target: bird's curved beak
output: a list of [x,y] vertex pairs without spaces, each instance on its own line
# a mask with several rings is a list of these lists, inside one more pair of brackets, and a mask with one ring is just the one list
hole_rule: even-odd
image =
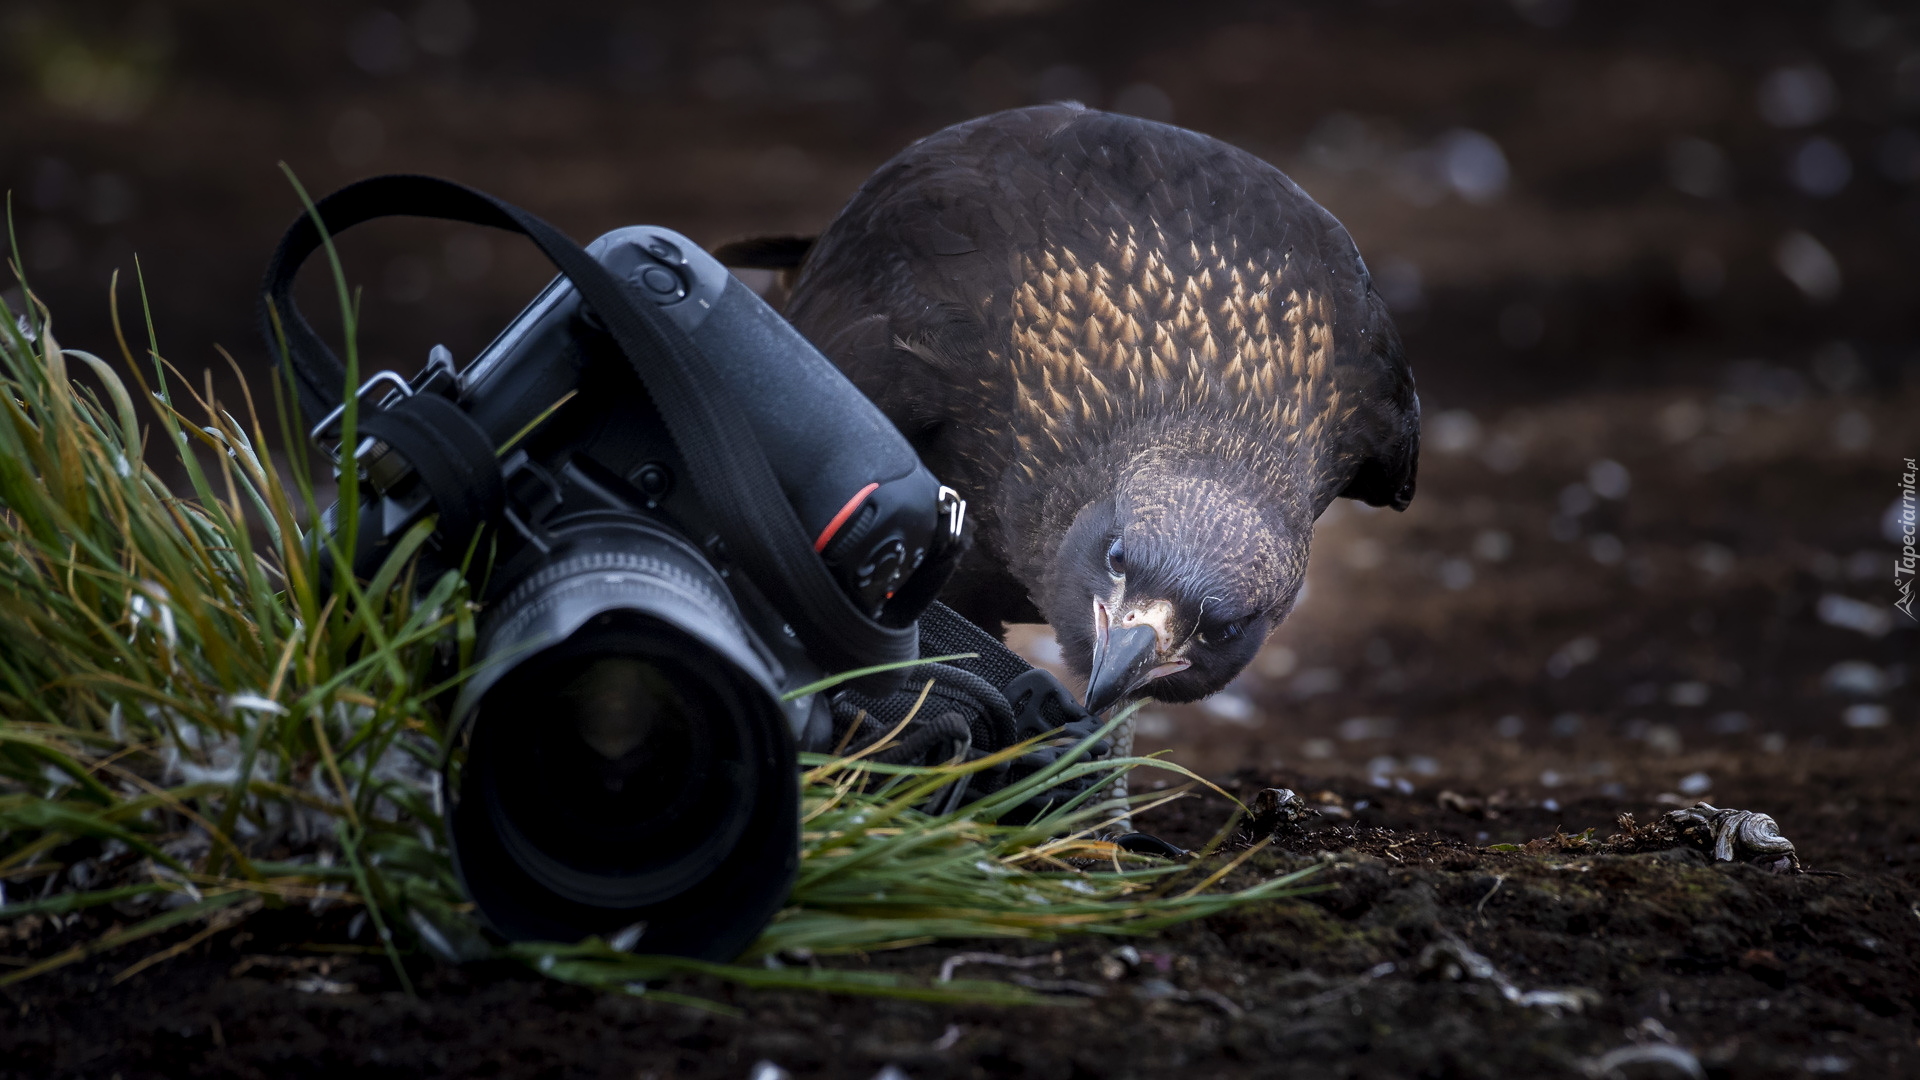
[[1172,636],[1165,624],[1171,608],[1163,603],[1129,611],[1115,623],[1104,600],[1094,600],[1095,640],[1084,705],[1090,713],[1100,714],[1121,701],[1153,679],[1188,668],[1191,662],[1168,648]]

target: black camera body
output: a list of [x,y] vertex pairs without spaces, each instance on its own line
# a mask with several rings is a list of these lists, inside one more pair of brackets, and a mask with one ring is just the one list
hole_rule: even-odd
[[[885,623],[907,625],[930,598],[917,596],[889,609],[899,589],[929,557],[951,552],[960,540],[965,504],[926,470],[902,435],[809,342],[706,252],[671,229],[636,225],[610,232],[589,245],[586,252],[673,320],[712,361],[735,405],[745,414],[797,515],[837,581],[866,613]],[[608,510],[640,510],[672,522],[724,569],[727,559],[697,492],[681,481],[680,456],[653,404],[568,280],[557,278],[462,371],[439,348],[414,381],[383,372],[365,385],[384,396],[435,393],[455,401],[500,444],[524,434],[501,463],[507,486],[503,559],[510,566],[521,543],[537,551],[549,542],[550,523],[598,503]],[[423,487],[407,485],[410,468],[384,445],[363,441],[357,456],[374,493],[360,519],[354,570],[364,576],[378,567],[389,545],[433,507]],[[339,426],[337,414],[316,427],[316,440]],[[437,550],[436,562],[456,565],[463,553]],[[498,572],[485,598],[500,594]]]
[[[441,347],[413,379],[383,371],[359,387],[355,447],[339,449],[343,468],[357,468],[362,497],[351,515],[334,506],[322,525],[364,580],[427,515],[438,515],[418,580],[461,568],[484,605],[473,668],[451,709],[449,832],[457,869],[483,916],[509,938],[567,940],[643,926],[637,948],[726,960],[740,953],[784,902],[798,865],[798,749],[830,750],[834,721],[826,695],[793,693],[849,666],[844,643],[805,625],[811,609],[849,603],[865,627],[914,654],[912,628],[964,550],[964,503],[927,471],[903,436],[824,357],[718,262],[678,233],[646,225],[615,230],[582,250],[531,215],[446,181],[390,176],[345,188],[315,208],[331,232],[392,212],[448,217],[525,231],[563,272],[464,369]],[[269,270],[265,318],[299,384],[317,442],[338,445],[346,409],[324,379],[332,359],[290,302],[291,277],[321,238],[306,218],[289,231]],[[743,514],[787,528],[786,566],[831,579],[798,604],[792,581],[746,567],[729,548]],[[731,430],[755,441],[778,488],[747,508],[701,461],[748,460],[712,434]],[[789,514],[813,545],[793,558]],[[656,362],[698,375],[677,384],[653,369]]]

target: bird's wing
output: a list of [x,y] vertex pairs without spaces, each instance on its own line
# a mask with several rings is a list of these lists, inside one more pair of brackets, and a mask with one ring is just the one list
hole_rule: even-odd
[[1420,439],[1420,407],[1411,370],[1383,299],[1368,286],[1365,361],[1372,384],[1358,400],[1356,422],[1348,425],[1355,466],[1351,478],[1339,494],[1373,505],[1405,510],[1415,492]]
[[1419,412],[1406,359],[1352,240],[1336,220],[1269,163],[1216,140],[1169,126],[1064,105],[1003,112],[947,129],[914,144],[872,176],[807,256],[788,314],[914,441],[935,471],[964,483],[991,485],[1017,460],[1167,415],[1219,417],[1254,426],[1307,470],[1317,506],[1339,494],[1402,508],[1413,491]]

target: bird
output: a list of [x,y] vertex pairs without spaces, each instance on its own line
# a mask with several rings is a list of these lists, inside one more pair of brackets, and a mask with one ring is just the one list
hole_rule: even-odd
[[1196,131],[1066,102],[999,112],[939,130],[910,145],[868,178],[817,238],[763,238],[718,248],[723,261],[789,270],[784,315],[905,433],[930,469],[967,500],[975,542],[941,595],[958,613],[1000,635],[1009,622],[1049,622],[1068,670],[1085,681],[1084,707],[1097,714],[1138,696],[1181,704],[1221,690],[1246,666],[1300,596],[1315,522],[1337,496],[1404,510],[1415,492],[1420,405],[1398,332],[1347,229],[1274,165]]

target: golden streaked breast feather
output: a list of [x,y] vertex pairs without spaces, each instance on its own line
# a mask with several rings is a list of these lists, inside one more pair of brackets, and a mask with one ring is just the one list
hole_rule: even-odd
[[1226,251],[1190,243],[1179,261],[1192,269],[1176,270],[1157,224],[1109,232],[1103,249],[1091,262],[1069,247],[1051,245],[1018,256],[1017,283],[1006,303],[1007,345],[992,361],[1029,392],[1019,396],[1017,424],[1023,450],[1038,440],[1057,448],[1072,445],[1074,430],[1109,430],[1117,424],[1189,413],[1199,420],[1238,420],[1284,444],[1287,456],[1318,443],[1322,428],[1341,411],[1330,370],[1333,348],[1332,304],[1321,294],[1290,289],[1278,297],[1275,269],[1238,252],[1238,242],[1229,238]]

